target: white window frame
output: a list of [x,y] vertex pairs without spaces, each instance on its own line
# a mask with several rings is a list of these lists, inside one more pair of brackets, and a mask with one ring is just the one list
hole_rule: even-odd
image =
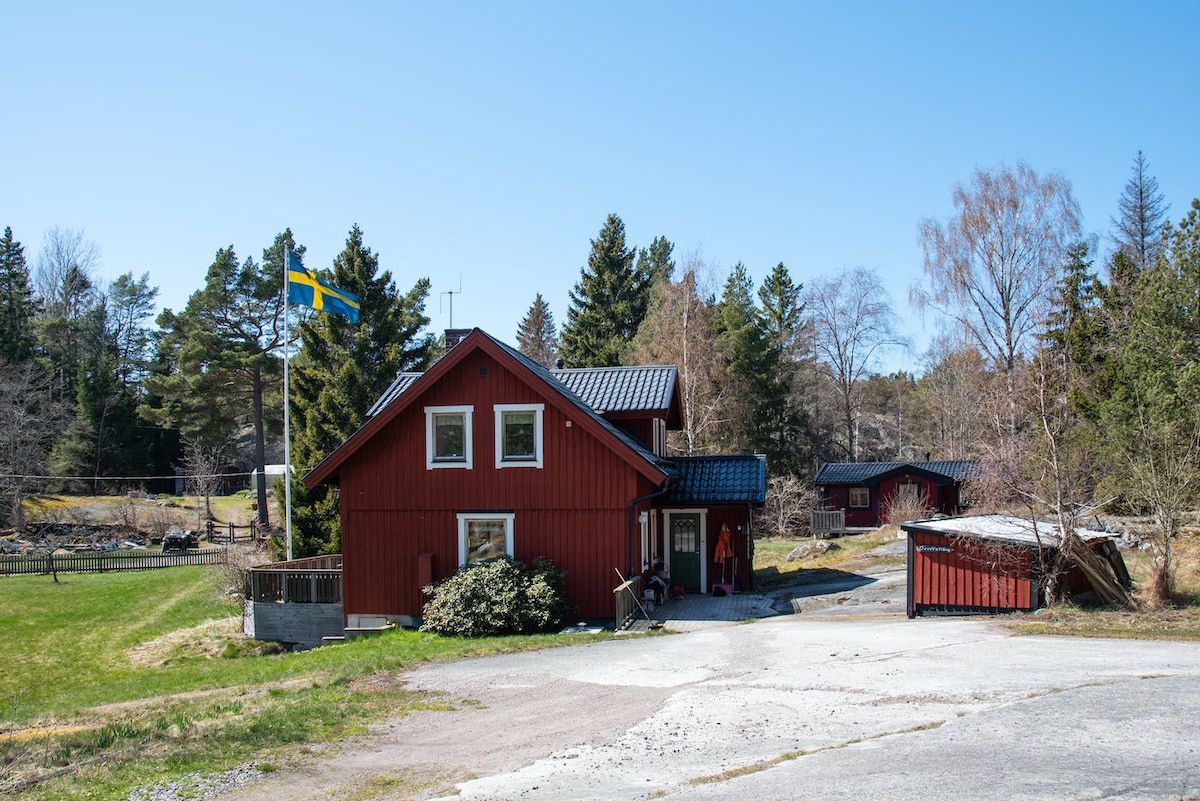
[[[473,405],[456,405],[454,406],[433,406],[425,407],[426,427],[426,468],[430,470],[435,469],[473,469]],[[435,430],[435,418],[440,415],[459,414],[463,415],[464,437],[464,459],[436,459],[435,454],[436,435]]]
[[513,529],[515,512],[459,512],[457,516],[458,534],[459,568],[466,564],[467,554],[467,526],[469,521],[503,521],[505,525],[505,552],[510,557],[514,556],[513,543]]
[[653,451],[656,456],[665,458],[667,450],[667,432],[666,421],[661,418],[654,418],[652,422],[653,426]]
[[[495,422],[495,465],[497,469],[520,467],[541,469],[543,465],[543,432],[544,404],[496,404],[494,408]],[[504,415],[510,412],[534,412],[534,453],[532,458],[505,459],[503,454],[504,436]]]

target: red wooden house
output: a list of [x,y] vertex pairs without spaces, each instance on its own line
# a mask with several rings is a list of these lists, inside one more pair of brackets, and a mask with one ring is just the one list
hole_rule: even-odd
[[[582,618],[612,617],[614,585],[662,560],[675,583],[707,593],[715,582],[749,587],[751,511],[765,499],[766,469],[761,456],[729,456],[674,459],[666,457],[666,431],[679,426],[680,408],[675,367],[629,367],[550,371],[476,328],[424,374],[402,374],[372,408],[368,422],[303,479],[309,487],[330,483],[340,486],[344,612],[348,628],[383,617],[406,626],[417,622],[423,605],[422,587],[449,575],[468,562],[506,553],[527,563],[542,555],[567,571],[567,594]],[[724,523],[733,532],[734,558],[713,563],[718,533]]]
[[813,481],[821,489],[824,508],[830,510],[845,510],[845,524],[849,527],[878,527],[885,522],[887,510],[894,500],[906,501],[910,499],[924,503],[927,510],[947,515],[959,514],[965,505],[961,492],[964,481],[979,476],[979,463],[975,460],[945,460],[939,461],[827,463],[820,467]]

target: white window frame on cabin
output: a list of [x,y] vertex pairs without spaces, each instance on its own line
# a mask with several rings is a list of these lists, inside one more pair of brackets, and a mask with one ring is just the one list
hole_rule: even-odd
[[[469,536],[472,523],[499,524],[504,525],[504,553],[510,557],[514,555],[513,544],[513,532],[515,513],[511,512],[461,512],[457,514],[459,553],[459,567],[467,564],[469,552]],[[492,558],[500,554],[495,554],[485,558]]]
[[[494,408],[495,422],[495,465],[497,469],[524,467],[541,469],[543,465],[543,434],[544,404],[496,404]],[[516,413],[533,414],[533,452],[528,454],[505,455],[506,417]]]
[[[457,405],[455,406],[429,406],[424,409],[426,421],[426,469],[473,469],[473,405]],[[450,418],[461,417],[463,429],[463,454],[452,456],[438,456],[436,452],[436,424],[439,418]]]

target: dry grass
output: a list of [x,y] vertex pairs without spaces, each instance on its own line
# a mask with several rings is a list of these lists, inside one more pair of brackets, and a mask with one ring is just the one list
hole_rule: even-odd
[[1097,609],[1066,604],[1043,610],[1013,625],[1019,633],[1145,639],[1200,640],[1200,531],[1188,528],[1172,544],[1175,563],[1175,596],[1171,604],[1163,605],[1149,595],[1155,567],[1149,551],[1137,549],[1124,551],[1123,556],[1134,583],[1134,608],[1130,610]]
[[809,538],[783,538],[775,537],[759,539],[754,542],[754,559],[755,587],[767,589],[780,585],[805,581],[809,572],[813,578],[823,575],[825,570],[855,571],[878,565],[893,564],[904,564],[904,556],[867,556],[879,546],[897,541],[898,526],[887,526],[863,533],[841,536],[827,541],[837,548],[788,562],[787,557],[797,547],[814,541]]

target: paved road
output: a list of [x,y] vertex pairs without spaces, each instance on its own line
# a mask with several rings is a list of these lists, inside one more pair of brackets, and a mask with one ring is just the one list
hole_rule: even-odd
[[[613,687],[627,687],[637,721],[608,737],[566,738],[550,751],[515,768],[458,784],[460,799],[816,798],[977,799],[1192,798],[1200,795],[1200,644],[1012,636],[986,619],[956,619],[807,621],[800,615],[637,642],[623,641],[569,650],[509,656],[420,669],[412,677],[413,687],[487,699],[486,687],[524,688],[531,700],[566,690],[582,699],[594,693],[620,704]],[[494,728],[484,736],[500,742],[511,734]],[[557,713],[570,719],[575,713],[568,704]],[[595,734],[596,719],[579,722]]]

